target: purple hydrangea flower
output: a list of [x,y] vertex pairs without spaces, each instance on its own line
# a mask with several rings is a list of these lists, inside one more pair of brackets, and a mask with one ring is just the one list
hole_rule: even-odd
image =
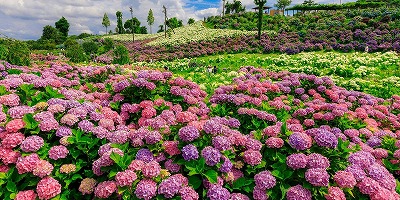
[[308,135],[304,133],[300,132],[295,132],[289,136],[289,144],[294,148],[298,150],[305,150],[311,147],[312,145],[312,138]]
[[331,132],[323,129],[319,129],[319,130],[314,137],[314,139],[319,146],[324,147],[334,148],[337,146],[338,142],[338,140],[336,136]]
[[305,174],[305,177],[308,182],[314,186],[328,186],[330,176],[326,170],[327,169],[315,168],[310,168],[312,169],[308,169]]
[[213,166],[220,162],[221,155],[220,151],[210,146],[206,146],[201,152],[202,157],[205,159],[206,163],[209,166]]
[[227,189],[217,185],[213,186],[207,191],[207,197],[211,200],[229,200],[230,198],[230,194],[228,190]]
[[306,167],[308,162],[308,158],[305,154],[301,153],[295,153],[297,154],[292,154],[288,156],[286,162],[287,166],[295,170],[298,169],[304,168]]
[[183,157],[186,161],[195,160],[199,158],[199,153],[197,149],[197,147],[192,144],[189,144],[187,145],[182,148],[182,155]]
[[153,153],[148,149],[141,149],[136,153],[136,157],[134,157],[138,160],[141,160],[145,162],[150,162],[154,160],[155,159]]
[[190,142],[196,139],[200,136],[200,133],[196,127],[192,126],[185,126],[180,129],[178,133],[179,137],[182,141],[189,142]]
[[288,189],[288,190],[286,194],[286,199],[289,200],[312,200],[312,197],[311,192],[302,186],[301,185],[297,185]]

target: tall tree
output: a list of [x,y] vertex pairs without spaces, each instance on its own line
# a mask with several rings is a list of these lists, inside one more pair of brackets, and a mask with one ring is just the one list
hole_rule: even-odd
[[117,11],[116,13],[117,19],[117,26],[116,31],[118,34],[122,34],[124,33],[124,29],[122,19],[122,13],[121,11]]
[[277,2],[274,6],[283,11],[283,14],[284,16],[285,8],[291,4],[292,2],[292,0],[277,0]]
[[69,28],[70,25],[67,20],[63,17],[61,19],[56,22],[55,21],[55,26],[65,38],[68,36]]
[[150,9],[148,13],[147,20],[147,22],[150,28],[150,35],[152,32],[152,26],[154,23],[154,17],[152,9]]
[[234,0],[233,3],[231,3],[227,2],[225,5],[225,14],[230,14],[239,13],[245,11],[245,7],[243,6],[241,1],[239,0]]
[[106,35],[108,31],[107,30],[108,26],[110,26],[110,21],[107,14],[105,13],[103,17],[102,25],[106,28]]
[[258,39],[261,40],[261,34],[262,26],[263,10],[265,3],[266,5],[267,0],[254,0],[254,2],[258,7]]

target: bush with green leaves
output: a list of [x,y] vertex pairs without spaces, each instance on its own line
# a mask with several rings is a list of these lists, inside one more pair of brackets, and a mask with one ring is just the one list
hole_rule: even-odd
[[124,46],[122,45],[118,45],[114,51],[114,58],[113,62],[116,64],[126,64],[130,63],[129,53],[128,49]]
[[8,49],[4,44],[0,44],[0,60],[6,60],[7,58],[8,53]]
[[96,42],[90,41],[82,43],[82,46],[84,50],[87,55],[95,54],[97,51],[99,47]]
[[8,47],[7,61],[12,64],[17,65],[21,65],[26,66],[30,65],[30,50],[25,42],[17,41],[11,41]]
[[84,62],[88,60],[88,56],[86,55],[84,50],[82,46],[80,45],[75,45],[68,47],[66,50],[66,55],[70,60],[71,61],[76,63],[83,62]]

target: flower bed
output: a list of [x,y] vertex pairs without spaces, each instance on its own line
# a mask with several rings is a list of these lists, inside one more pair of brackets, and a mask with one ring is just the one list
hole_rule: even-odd
[[109,66],[99,67],[75,67],[54,62],[45,68],[31,68],[15,66],[6,63],[0,66],[3,75],[0,81],[0,102],[3,108],[0,114],[1,127],[0,140],[0,184],[4,189],[0,194],[1,199],[91,199],[95,198],[124,199],[163,199],[168,198],[225,200],[232,199],[336,199],[383,199],[396,199],[400,197],[396,191],[398,164],[400,117],[400,96],[385,100],[360,92],[348,91],[335,85],[329,78],[285,72],[270,72],[252,67],[242,68],[231,85],[224,85],[216,89],[208,102],[207,95],[197,83],[174,76],[168,71],[143,70],[132,73],[122,67]]

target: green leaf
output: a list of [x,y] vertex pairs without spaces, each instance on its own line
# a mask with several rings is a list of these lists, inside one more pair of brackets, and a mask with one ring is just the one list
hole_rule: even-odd
[[7,182],[6,189],[10,192],[17,192],[17,188],[15,183],[10,180]]
[[204,158],[200,158],[197,162],[196,168],[198,173],[202,173],[204,169],[205,165],[205,160]]
[[189,184],[192,185],[193,189],[195,189],[195,190],[199,188],[202,183],[202,180],[198,177],[200,176],[189,176]]
[[1,85],[0,86],[0,95],[4,95],[7,94],[7,90],[5,86]]
[[209,170],[203,174],[211,183],[217,183],[217,181],[218,173],[216,171],[212,170]]
[[111,152],[110,157],[115,163],[121,167],[120,164],[121,166],[121,159],[122,157],[118,154],[114,152]]

